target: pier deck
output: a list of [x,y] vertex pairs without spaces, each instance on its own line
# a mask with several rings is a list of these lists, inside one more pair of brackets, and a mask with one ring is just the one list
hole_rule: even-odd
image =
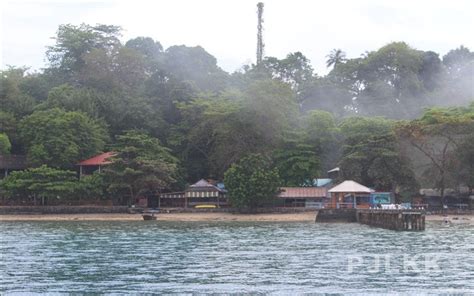
[[418,210],[398,210],[376,209],[362,209],[356,211],[356,218],[359,223],[382,228],[401,231],[421,231],[425,230],[425,215],[424,211]]
[[320,209],[316,217],[316,222],[356,222],[367,225],[387,229],[401,231],[421,231],[425,230],[425,213],[423,210],[381,209]]

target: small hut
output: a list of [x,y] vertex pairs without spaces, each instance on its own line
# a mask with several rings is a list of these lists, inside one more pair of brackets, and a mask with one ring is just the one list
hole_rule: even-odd
[[26,155],[0,155],[0,179],[8,176],[9,173],[13,171],[20,170],[24,170],[28,168],[28,164]]
[[184,192],[185,202],[185,207],[193,207],[201,205],[215,205],[216,207],[220,207],[227,204],[227,200],[226,195],[227,191],[224,189],[212,184],[204,179],[202,179],[194,184],[189,186]]
[[346,180],[332,188],[328,191],[331,195],[331,202],[330,204],[332,208],[366,208],[370,207],[370,195],[373,190],[354,181],[350,180]]
[[89,175],[96,171],[100,173],[101,169],[101,167],[112,163],[112,161],[108,160],[112,157],[117,155],[117,154],[116,152],[107,152],[100,154],[88,159],[82,161],[76,164],[79,166],[79,177],[82,177],[82,175]]

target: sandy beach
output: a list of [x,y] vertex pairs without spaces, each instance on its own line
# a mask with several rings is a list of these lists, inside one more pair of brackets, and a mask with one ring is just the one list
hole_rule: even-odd
[[[316,211],[314,212],[286,213],[256,214],[243,214],[221,213],[162,213],[158,214],[158,221],[194,222],[219,221],[238,221],[261,222],[315,222]],[[36,215],[0,215],[0,221],[142,221],[142,214],[42,214]],[[441,215],[426,215],[426,221],[442,221],[444,217]],[[474,223],[474,215],[460,215],[457,217],[465,217],[469,219],[470,223]],[[456,216],[452,215],[451,218]]]
[[[237,221],[288,222],[315,222],[316,211],[314,212],[290,213],[254,214],[243,214],[221,213],[161,213],[157,216],[159,221],[187,221],[191,222],[206,221]],[[143,219],[141,214],[51,214],[53,215],[47,214],[39,215],[0,215],[0,221],[142,221]]]

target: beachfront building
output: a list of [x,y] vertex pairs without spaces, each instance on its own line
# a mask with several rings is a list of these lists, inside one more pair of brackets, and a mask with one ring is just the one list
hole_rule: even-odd
[[0,155],[0,179],[7,177],[9,173],[13,171],[20,170],[24,170],[28,168],[27,159],[26,155]]
[[109,159],[112,157],[118,154],[115,152],[105,152],[88,159],[82,161],[76,164],[79,168],[79,178],[80,178],[84,175],[90,175],[97,171],[100,173],[102,167],[112,163],[113,162]]
[[339,184],[329,190],[331,197],[330,208],[370,208],[370,195],[373,191],[373,190],[354,181],[350,180],[347,180]]
[[213,205],[217,207],[226,206],[227,204],[227,191],[203,179],[202,179],[194,184],[189,186],[184,192],[185,202],[185,207],[195,207],[201,205]]
[[277,196],[277,197],[282,203],[286,207],[295,207],[318,208],[323,208],[329,199],[327,189],[324,187],[281,187]]
[[413,206],[418,208],[422,207],[426,209],[435,211],[439,211],[443,209],[443,204],[447,206],[449,210],[450,209],[458,209],[463,210],[472,209],[474,204],[474,195],[471,194],[469,188],[465,186],[460,186],[456,188],[446,188],[444,192],[444,199],[442,199],[440,189],[424,188],[419,190],[419,195],[413,198]]
[[159,207],[182,207],[186,208],[193,207],[214,207],[219,208],[228,206],[227,199],[227,191],[223,188],[222,184],[213,184],[206,180],[202,179],[191,185],[183,192],[179,192],[161,193],[159,197]]

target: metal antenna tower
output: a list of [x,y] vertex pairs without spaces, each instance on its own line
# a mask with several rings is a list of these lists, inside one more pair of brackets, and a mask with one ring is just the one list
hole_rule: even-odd
[[264,50],[263,35],[262,30],[263,32],[263,11],[264,5],[261,1],[257,4],[258,12],[258,23],[257,30],[258,28],[257,39],[257,66],[262,62],[263,58]]

